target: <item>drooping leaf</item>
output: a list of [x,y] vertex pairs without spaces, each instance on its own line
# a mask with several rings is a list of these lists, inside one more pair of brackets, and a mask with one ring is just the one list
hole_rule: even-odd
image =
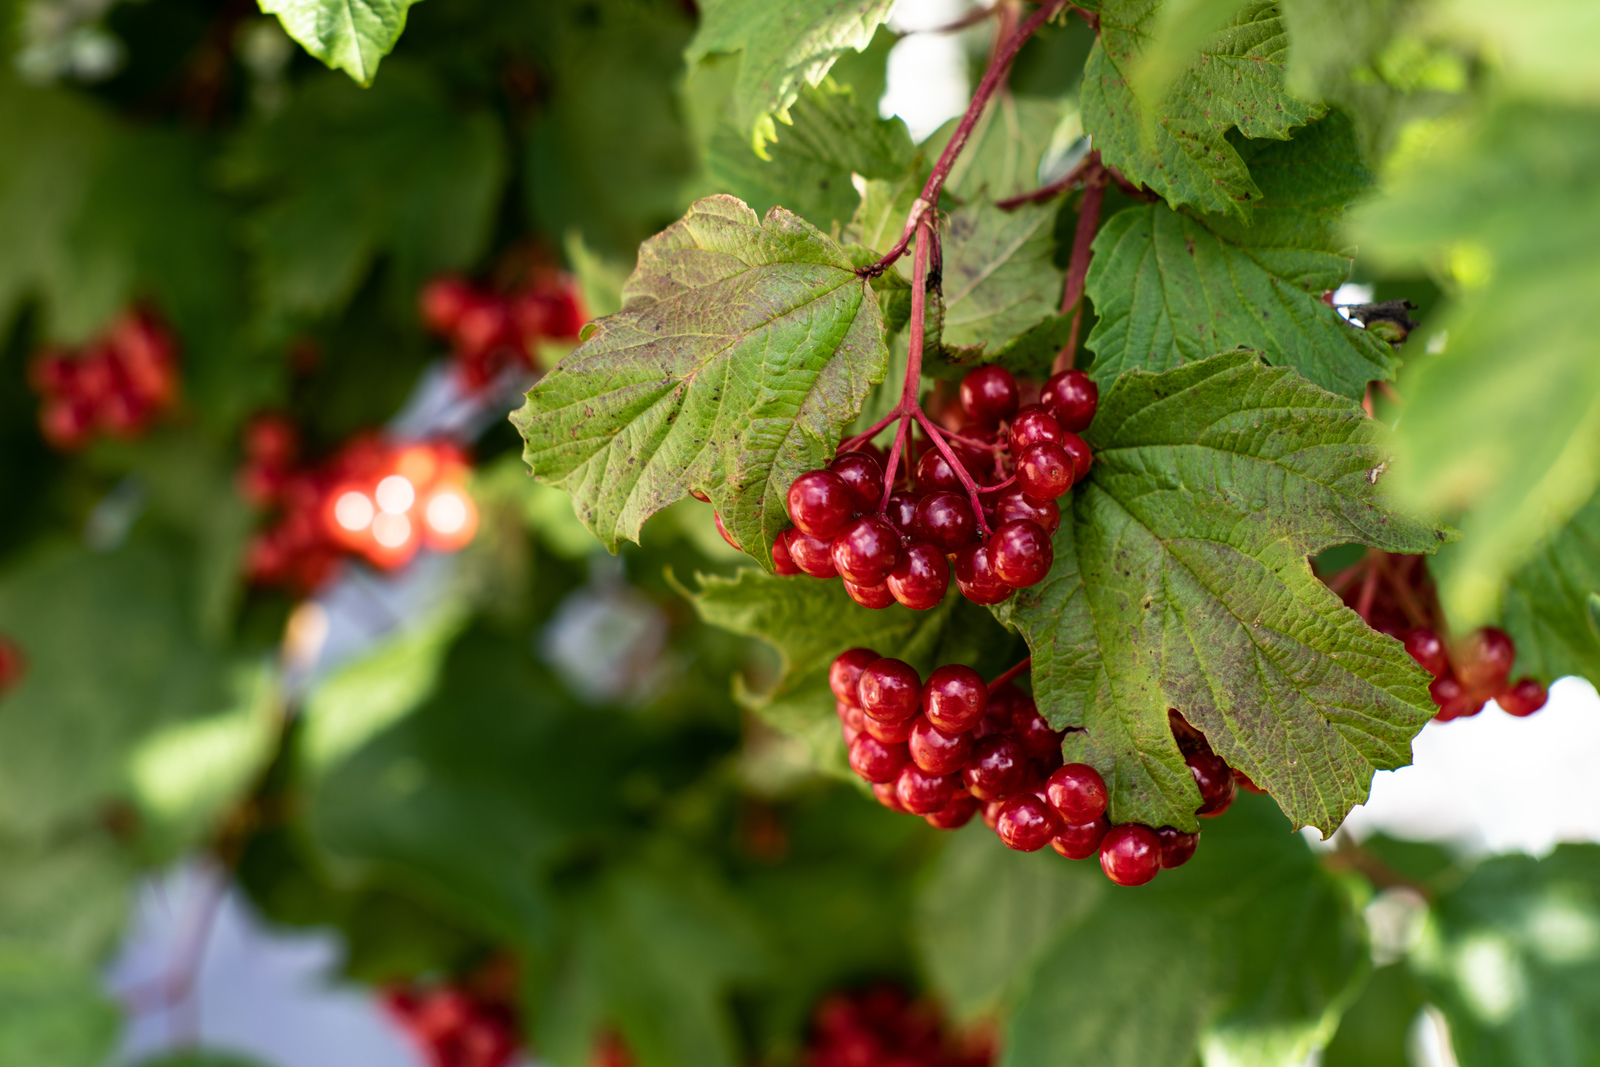
[[1510,578],[1500,623],[1513,637],[1517,650],[1516,669],[1548,681],[1565,675],[1580,675],[1594,682],[1600,679],[1600,633],[1592,613],[1591,598],[1600,592],[1600,497],[1586,503],[1567,525],[1554,532]]
[[756,0],[712,0],[703,6],[700,26],[686,53],[692,63],[714,53],[742,52],[742,62],[735,90],[735,121],[759,153],[768,142],[778,139],[776,121],[789,122],[788,111],[805,85],[818,85],[835,61],[848,50],[862,51],[870,45],[877,29],[888,17],[893,0],[793,0],[777,5]]
[[1411,739],[1434,712],[1421,674],[1398,641],[1373,631],[1313,576],[1306,557],[1334,544],[1358,542],[1403,552],[1431,552],[1446,534],[1402,512],[1376,484],[1386,456],[1380,429],[1356,404],[1316,388],[1286,369],[1265,367],[1253,353],[1229,353],[1157,375],[1126,372],[1107,390],[1087,435],[1096,455],[1093,472],[1066,504],[1050,576],[996,608],[997,617],[1021,631],[1032,649],[1034,697],[1054,726],[1082,728],[1068,737],[1068,754],[1097,766],[1112,788],[1111,819],[1193,829],[1200,798],[1168,727],[1168,709],[1176,709],[1204,733],[1218,754],[1270,791],[1294,823],[1331,832],[1368,793],[1372,771],[1408,764]]
[[1062,273],[1052,262],[1056,245],[1053,227],[1057,204],[1024,205],[1008,212],[979,200],[951,211],[943,251],[943,327],[940,340],[947,346],[981,348],[992,354],[1055,315],[1061,301]]
[[1336,113],[1299,132],[1292,142],[1249,142],[1240,150],[1265,195],[1246,208],[1248,226],[1231,218],[1196,219],[1158,204],[1135,207],[1110,218],[1096,239],[1086,289],[1100,319],[1085,344],[1097,354],[1091,373],[1104,385],[1128,368],[1161,371],[1235,345],[1262,349],[1274,365],[1292,366],[1314,384],[1359,399],[1369,380],[1391,378],[1399,363],[1387,344],[1341,318],[1320,296],[1348,279],[1352,256],[1340,246],[1338,227],[1346,207],[1372,185],[1348,120]]
[[590,325],[584,342],[535,386],[513,420],[526,441],[524,456],[536,476],[569,491],[581,519],[614,552],[621,538],[636,539],[643,520],[697,488],[709,496],[735,540],[765,564],[770,564],[770,544],[787,523],[786,492],[795,477],[832,457],[842,430],[856,415],[869,388],[884,378],[887,356],[877,297],[838,245],[794,214],[775,208],[763,220],[735,197],[719,196],[699,200],[684,218],[643,246],[620,313]]
[[1442,264],[1454,274],[1458,289],[1449,311],[1427,329],[1446,347],[1442,354],[1413,360],[1399,386],[1406,405],[1397,433],[1396,489],[1423,507],[1462,511],[1462,544],[1439,561],[1440,596],[1448,617],[1460,629],[1495,617],[1507,580],[1549,532],[1564,525],[1600,486],[1600,361],[1593,359],[1593,339],[1600,331],[1600,304],[1591,298],[1600,281],[1600,253],[1588,237],[1600,223],[1600,114],[1585,110],[1505,104],[1476,126],[1442,138],[1380,198],[1355,215],[1363,247],[1386,265]]
[[1100,36],[1087,62],[1083,83],[1083,123],[1105,162],[1161,195],[1173,208],[1190,205],[1209,212],[1248,218],[1248,206],[1262,196],[1244,159],[1225,135],[1235,128],[1246,137],[1286,139],[1292,129],[1319,116],[1323,109],[1289,92],[1284,81],[1286,37],[1275,6],[1257,1],[1241,6],[1228,28],[1200,49],[1200,55],[1153,104],[1136,97],[1129,82],[1142,53],[1142,39],[1162,5],[1154,0],[1115,0],[1100,7]]
[[333,69],[342,70],[363,86],[372,84],[381,59],[392,50],[405,28],[407,11],[417,0],[259,0],[261,11],[277,16],[285,31],[311,54]]

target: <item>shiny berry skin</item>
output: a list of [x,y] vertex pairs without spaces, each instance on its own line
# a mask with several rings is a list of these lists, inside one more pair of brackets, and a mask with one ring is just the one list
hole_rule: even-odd
[[1205,817],[1220,815],[1228,808],[1236,797],[1237,789],[1231,769],[1221,757],[1212,752],[1201,751],[1189,755],[1186,760],[1202,798],[1202,803],[1196,810],[1196,814]]
[[897,744],[909,742],[916,719],[890,723],[863,714],[862,730],[886,744]]
[[1055,500],[1070,489],[1075,479],[1074,460],[1061,445],[1055,442],[1043,441],[1031,445],[1015,457],[1017,485],[1029,496],[1039,500]]
[[959,829],[967,824],[982,806],[981,802],[966,792],[957,792],[943,810],[925,815],[925,820],[937,829],[952,830]]
[[1530,677],[1525,677],[1510,688],[1495,697],[1496,701],[1504,711],[1513,716],[1526,717],[1541,709],[1548,701],[1548,692],[1542,684]]
[[1023,793],[1012,797],[1003,803],[996,817],[996,832],[1005,846],[1016,851],[1033,852],[1046,846],[1062,827],[1059,820],[1046,804],[1032,793]]
[[902,491],[897,491],[891,495],[888,501],[885,518],[903,539],[909,541],[916,537],[914,530],[914,520],[916,508],[920,498],[913,493]]
[[841,733],[847,747],[864,731],[868,719],[860,709],[853,706],[838,703],[835,708],[839,713],[841,724]]
[[1009,432],[1008,449],[1014,455],[1018,455],[1031,445],[1040,442],[1060,442],[1064,432],[1058,421],[1040,405],[1031,405],[1018,411],[1012,420]]
[[847,593],[853,601],[866,608],[877,610],[888,608],[897,601],[886,580],[875,585],[863,586],[845,579],[842,583]]
[[1057,853],[1068,859],[1079,860],[1089,858],[1097,853],[1106,834],[1110,828],[1110,822],[1104,814],[1097,819],[1086,824],[1063,825],[1050,843]]
[[1051,774],[1046,784],[1047,800],[1065,825],[1074,825],[1092,823],[1106,812],[1109,800],[1108,790],[1103,778],[1094,767],[1081,763],[1072,763],[1059,768]]
[[933,546],[922,542],[914,542],[905,548],[886,581],[893,598],[903,605],[914,610],[928,610],[940,603],[948,589],[950,578],[950,569],[947,557]]
[[896,781],[891,781],[872,784],[872,792],[882,806],[901,814],[911,814],[899,800],[896,789]]
[[1000,800],[981,801],[982,806],[980,809],[983,821],[988,828],[992,831],[997,828],[998,816],[1004,802]]
[[904,808],[912,814],[925,815],[939,811],[948,805],[953,797],[958,784],[956,776],[929,774],[913,763],[903,766],[895,783],[895,793]]
[[1083,480],[1090,472],[1093,462],[1093,454],[1088,444],[1074,432],[1065,432],[1059,446],[1071,457],[1073,465],[1073,478],[1074,484]]
[[1448,654],[1443,642],[1436,632],[1428,628],[1416,628],[1405,634],[1404,641],[1405,650],[1419,664],[1437,679],[1445,675],[1450,669]]
[[921,709],[931,724],[948,733],[959,733],[973,729],[982,719],[988,703],[987,687],[979,673],[970,667],[958,664],[947,664],[933,670],[921,691]]
[[904,743],[890,744],[882,742],[863,732],[853,740],[849,747],[849,764],[854,771],[865,780],[872,783],[881,783],[893,781],[910,761],[908,749]]
[[970,544],[957,554],[954,571],[958,587],[963,596],[975,603],[984,605],[995,604],[1005,600],[1014,589],[1002,579],[993,566],[988,544]]
[[1189,833],[1182,832],[1171,826],[1162,826],[1155,831],[1160,843],[1160,866],[1164,869],[1171,869],[1182,866],[1192,857],[1197,847],[1200,836],[1199,832]]
[[859,451],[851,451],[837,457],[830,465],[828,469],[840,477],[849,488],[856,513],[867,513],[876,511],[883,495],[884,479],[882,465],[869,454]]
[[997,526],[1016,521],[1030,521],[1041,527],[1047,535],[1053,535],[1060,526],[1061,514],[1059,505],[1053,500],[1038,500],[1029,496],[1019,487],[1011,486],[996,495],[992,523]]
[[899,559],[902,547],[900,537],[884,518],[872,514],[858,519],[843,529],[833,540],[832,556],[835,567],[843,578],[864,586],[875,586],[886,579]]
[[916,506],[913,527],[917,538],[934,546],[947,554],[954,554],[974,540],[976,533],[976,524],[969,501],[965,495],[952,491],[944,490],[931,493],[921,499]]
[[962,775],[962,780],[970,792],[980,800],[993,801],[1005,799],[1020,791],[1027,777],[1027,757],[1020,745],[1009,737],[998,735],[979,739]]
[[913,723],[909,739],[909,749],[914,763],[925,772],[935,775],[954,775],[962,770],[972,753],[973,741],[969,733],[947,733],[932,725],[925,717],[919,716]]
[[919,713],[921,680],[914,668],[901,660],[885,657],[877,660],[863,669],[858,680],[858,703],[868,715],[890,723],[910,720]]
[[1041,391],[1040,404],[1054,415],[1064,430],[1080,432],[1088,427],[1094,417],[1098,403],[1098,388],[1085,372],[1074,369],[1053,376],[1047,380]]
[[837,576],[838,572],[832,557],[832,541],[812,537],[798,530],[789,530],[788,546],[792,562],[802,572],[812,577],[825,579]]
[[803,573],[794,560],[790,551],[789,541],[792,530],[781,531],[774,543],[772,553],[775,573],[780,576],[795,576]]
[[808,535],[821,539],[832,539],[845,528],[855,510],[854,497],[850,488],[840,476],[832,471],[814,470],[801,474],[790,486],[787,497],[788,513],[795,526]]
[[1155,831],[1140,824],[1123,824],[1111,827],[1100,846],[1100,862],[1107,877],[1116,884],[1124,886],[1136,886],[1146,884],[1158,874],[1161,868],[1161,842]]
[[855,706],[860,706],[857,687],[862,671],[882,657],[872,649],[858,647],[847,650],[836,657],[830,666],[829,673],[830,688],[837,700]]
[[1447,675],[1435,680],[1429,687],[1430,696],[1441,709],[1435,717],[1437,721],[1450,721],[1454,719],[1476,716],[1487,702],[1482,694],[1466,689],[1454,675]]
[[920,493],[927,494],[942,490],[957,491],[962,489],[962,484],[954,469],[937,448],[929,447],[917,462],[914,477],[914,484]]
[[1035,584],[1047,575],[1054,561],[1053,548],[1049,537],[1041,527],[1027,520],[1008,522],[995,529],[988,548],[996,576],[1007,584],[1015,588],[1024,588]]
[[1049,759],[1052,755],[1059,756],[1062,735],[1051,729],[1031,699],[1025,699],[1012,709],[1012,734],[1031,759]]
[[1496,691],[1505,685],[1515,660],[1515,648],[1511,638],[1505,631],[1490,626],[1473,633],[1462,646],[1456,673],[1462,684],[1469,690]]
[[983,426],[992,426],[1016,413],[1019,401],[1019,390],[1014,376],[1003,367],[988,365],[969,372],[962,380],[959,390],[962,407],[971,420]]

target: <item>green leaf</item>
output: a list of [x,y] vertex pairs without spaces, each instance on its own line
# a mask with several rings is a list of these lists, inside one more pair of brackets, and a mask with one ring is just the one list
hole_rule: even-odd
[[1343,1014],[1338,1030],[1323,1052],[1320,1064],[1324,1067],[1412,1067],[1407,1047],[1411,1028],[1426,1001],[1425,993],[1404,963],[1379,968],[1373,974],[1354,1003]]
[[623,311],[587,327],[584,342],[537,384],[513,419],[526,441],[524,457],[537,477],[568,490],[585,525],[613,552],[622,538],[635,540],[645,519],[696,489],[707,493],[735,540],[770,567],[770,544],[787,523],[786,492],[793,479],[832,457],[842,429],[854,419],[869,388],[884,378],[888,354],[876,296],[839,245],[792,213],[775,207],[763,220],[734,197],[718,196],[699,200],[683,219],[641,247],[639,266],[625,289]]
[[1578,675],[1600,683],[1600,634],[1592,606],[1600,589],[1600,496],[1587,502],[1568,523],[1539,545],[1534,554],[1510,578],[1500,623],[1513,637],[1517,650],[1516,669],[1547,681],[1567,675]]
[[49,956],[7,949],[0,951],[0,1067],[34,1067],[46,1063],[56,1067],[97,1067],[106,1062],[113,1049],[119,1025],[118,1009],[104,998],[94,971],[87,967],[67,964]]
[[90,968],[100,966],[114,946],[131,903],[136,870],[131,857],[99,828],[75,827],[46,838],[32,840],[8,836],[0,839],[0,952],[29,953]]
[[1136,184],[1147,185],[1175,208],[1189,204],[1205,211],[1248,219],[1248,206],[1262,196],[1243,157],[1226,136],[1233,128],[1249,138],[1287,139],[1291,129],[1317,118],[1323,110],[1288,91],[1284,75],[1286,37],[1276,7],[1255,1],[1241,6],[1229,27],[1199,50],[1200,55],[1153,106],[1137,97],[1129,84],[1144,49],[1142,41],[1162,5],[1154,0],[1115,0],[1100,7],[1100,36],[1086,64],[1083,85],[1083,122],[1102,158]]
[[408,8],[420,0],[259,0],[261,11],[278,17],[285,31],[311,54],[332,69],[342,70],[363,86],[372,84],[381,58],[392,50],[405,28]]
[[1501,856],[1482,863],[1459,889],[1439,899],[1411,962],[1450,1023],[1451,1044],[1462,1067],[1578,1067],[1592,1063],[1600,1041],[1600,848],[1592,845],[1562,845],[1541,861],[1525,856]]
[[756,0],[709,0],[703,7],[700,28],[686,51],[691,63],[714,53],[742,52],[742,62],[735,89],[735,114],[738,128],[761,154],[766,143],[778,139],[776,121],[790,122],[789,110],[805,85],[818,85],[836,60],[848,50],[863,51],[870,45],[878,26],[888,18],[893,0],[787,0],[779,5]]
[[484,111],[458,111],[441,86],[419,68],[397,62],[381,84],[366,92],[339,78],[324,75],[299,88],[289,106],[272,119],[244,129],[232,145],[223,172],[230,186],[262,198],[250,217],[247,238],[255,259],[256,288],[268,314],[318,316],[343,310],[380,255],[390,257],[390,303],[408,324],[415,321],[415,293],[432,273],[469,268],[485,249],[505,175],[504,147],[497,121]]
[[259,1060],[247,1059],[231,1053],[221,1053],[200,1051],[179,1053],[171,1056],[165,1056],[155,1060],[142,1061],[139,1067],[266,1067]]
[[[985,197],[994,201],[1032,191],[1040,185],[1039,166],[1059,126],[1076,118],[1060,101],[997,93],[981,114],[962,153],[956,158],[944,185],[945,193],[963,202]],[[926,139],[922,147],[929,161],[939,158],[961,120],[955,117]],[[897,227],[889,243],[900,235]]]
[[1228,353],[1161,374],[1125,373],[1105,393],[1088,437],[1097,458],[1090,478],[1072,493],[1055,540],[1055,564],[1045,581],[995,608],[998,619],[1020,630],[1032,651],[1034,698],[1055,727],[1083,729],[1067,738],[1067,755],[1096,765],[1112,788],[1111,820],[1193,829],[1200,797],[1168,727],[1168,709],[1179,710],[1228,762],[1268,789],[1294,823],[1333,832],[1350,808],[1366,799],[1373,771],[1408,764],[1411,740],[1436,710],[1423,689],[1427,679],[1396,640],[1375,632],[1313,576],[1306,557],[1335,544],[1357,542],[1404,552],[1431,551],[1446,534],[1401,512],[1375,484],[1385,458],[1380,427],[1355,404],[1310,385],[1287,369],[1266,367],[1249,352]]
[[1356,231],[1376,260],[1387,266],[1435,265],[1455,275],[1456,297],[1432,334],[1446,345],[1443,354],[1413,360],[1399,386],[1406,403],[1396,436],[1396,489],[1421,507],[1461,512],[1462,544],[1436,570],[1443,607],[1457,629],[1485,622],[1497,615],[1505,584],[1550,532],[1563,526],[1600,488],[1600,361],[1593,359],[1593,338],[1600,333],[1600,305],[1591,296],[1600,285],[1600,252],[1588,237],[1600,224],[1600,113],[1517,105],[1498,107],[1480,123],[1446,137],[1394,182],[1388,195],[1358,211]]
[[1344,320],[1319,297],[1348,279],[1352,256],[1338,245],[1338,227],[1345,208],[1369,187],[1373,179],[1362,162],[1349,121],[1336,113],[1302,131],[1292,142],[1247,143],[1241,151],[1265,194],[1248,208],[1245,224],[1230,218],[1195,219],[1158,204],[1135,207],[1111,217],[1096,239],[1086,288],[1099,318],[1086,343],[1097,355],[1091,371],[1103,385],[1127,369],[1164,370],[1235,345],[1262,349],[1274,365],[1291,366],[1314,383],[1345,396],[1362,397],[1368,380],[1392,378],[1399,362],[1387,344]]
[[1589,45],[1600,35],[1600,12],[1582,0],[1532,0],[1517,6],[1517,18],[1508,22],[1499,17],[1504,11],[1486,0],[1446,0],[1436,17],[1458,35],[1475,38],[1502,68],[1502,76],[1512,91],[1521,96],[1561,102],[1592,104],[1600,100],[1600,71],[1596,70]]
[[946,346],[975,347],[995,352],[1055,315],[1061,300],[1062,274],[1053,261],[1056,244],[1054,234],[1056,204],[1026,205],[1005,212],[984,201],[975,201],[950,212],[943,253],[944,318],[941,339]]

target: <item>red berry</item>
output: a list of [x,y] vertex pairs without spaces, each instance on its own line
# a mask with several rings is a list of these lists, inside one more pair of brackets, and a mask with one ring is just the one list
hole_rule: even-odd
[[1106,812],[1109,801],[1107,786],[1099,772],[1091,766],[1081,763],[1072,763],[1059,768],[1051,774],[1046,784],[1047,800],[1065,824],[1074,825],[1092,823]]
[[940,775],[952,775],[962,770],[972,753],[973,742],[970,734],[965,732],[947,733],[936,727],[922,715],[913,721],[909,740],[909,749],[914,763],[929,774]]
[[1003,367],[988,365],[969,372],[962,380],[959,390],[962,407],[972,422],[991,427],[1016,412],[1019,400],[1019,393],[1015,377]]
[[866,732],[856,737],[849,747],[849,762],[852,769],[865,780],[872,783],[891,782],[909,762],[909,753],[904,743],[892,744],[881,742]]
[[893,811],[903,814],[910,814],[899,800],[896,789],[896,781],[892,780],[885,782],[871,784],[872,792],[881,805]]
[[838,456],[830,465],[829,470],[839,476],[849,488],[856,511],[860,513],[868,513],[876,511],[882,498],[884,487],[884,476],[882,465],[869,454],[861,451],[851,451]]
[[995,829],[1003,844],[1014,850],[1029,852],[1036,851],[1049,844],[1061,828],[1059,820],[1046,804],[1032,793],[1023,793],[1005,800],[997,815]]
[[775,573],[781,576],[792,576],[804,573],[792,557],[789,544],[790,538],[794,531],[790,530],[781,531],[774,543],[772,553]]
[[913,814],[926,815],[939,811],[951,802],[958,784],[955,775],[930,774],[911,762],[902,768],[895,785],[896,795],[905,809]]
[[35,391],[46,397],[68,393],[74,388],[76,377],[76,360],[61,350],[47,349],[36,355],[30,363],[28,370],[28,380]]
[[972,602],[985,605],[1000,603],[1014,591],[999,575],[994,568],[988,545],[980,543],[968,545],[957,554],[954,569],[956,580],[961,593]]
[[1029,496],[1019,487],[1011,486],[999,493],[995,500],[992,522],[997,526],[1016,521],[1030,521],[1041,527],[1047,535],[1053,535],[1060,526],[1061,514],[1059,505],[1053,500],[1039,500]]
[[1064,432],[1060,445],[1073,462],[1073,480],[1074,484],[1084,479],[1090,472],[1093,462],[1093,454],[1088,444],[1074,432]]
[[1149,883],[1161,869],[1161,843],[1154,830],[1139,824],[1121,824],[1111,828],[1101,844],[1100,859],[1103,870],[1109,879],[1118,885],[1135,886]]
[[14,688],[26,674],[27,660],[21,646],[7,636],[0,635],[0,695]]
[[1060,443],[1041,441],[1027,447],[1016,458],[1016,484],[1029,496],[1039,500],[1055,500],[1070,489],[1075,479],[1075,471],[1073,459]]
[[944,809],[924,816],[927,822],[938,829],[951,830],[958,829],[967,824],[981,806],[981,802],[966,792],[956,792]]
[[1067,858],[1077,860],[1085,859],[1097,852],[1111,825],[1105,814],[1090,823],[1062,826],[1051,843],[1057,853]]
[[1259,795],[1265,795],[1267,791],[1259,786],[1247,775],[1234,767],[1233,776],[1238,787],[1248,792]]
[[854,512],[854,499],[851,489],[839,475],[831,471],[815,470],[801,474],[790,486],[787,497],[788,513],[795,526],[808,535],[825,540],[832,539],[843,530]]
[[887,585],[893,597],[903,605],[914,610],[928,610],[941,602],[949,586],[950,568],[945,555],[932,546],[921,542],[914,542],[906,547],[887,580]]
[[858,707],[840,702],[836,702],[836,710],[841,722],[841,732],[847,746],[853,742],[856,737],[864,731],[868,720],[864,713]]
[[1171,826],[1162,826],[1155,831],[1160,844],[1160,866],[1164,869],[1172,869],[1183,865],[1193,856],[1200,836],[1198,832],[1189,833],[1181,832]]
[[92,432],[94,416],[93,409],[83,402],[74,399],[58,398],[46,401],[41,409],[39,417],[41,434],[52,447],[64,451],[74,450],[86,444]]
[[972,794],[981,800],[996,801],[1010,797],[1021,789],[1027,777],[1027,754],[1016,741],[1007,736],[997,735],[979,739],[962,776],[964,783]]
[[917,715],[920,704],[921,680],[914,668],[901,660],[885,657],[875,661],[862,670],[858,680],[858,703],[868,715],[890,723],[910,720]]
[[1417,628],[1408,632],[1404,638],[1404,646],[1408,654],[1420,665],[1437,679],[1446,674],[1450,668],[1448,654],[1443,642],[1434,630],[1426,628]]
[[1500,707],[1509,714],[1518,717],[1526,717],[1541,709],[1548,701],[1548,692],[1542,684],[1530,677],[1525,677],[1508,689],[1498,694],[1495,698]]
[[243,445],[245,456],[255,464],[271,469],[281,469],[289,467],[297,457],[300,446],[299,432],[293,422],[281,414],[267,413],[250,418],[243,432]]
[[829,669],[829,686],[837,700],[853,706],[860,706],[857,688],[860,676],[865,669],[882,657],[872,649],[857,647],[845,651],[835,658]]
[[987,687],[976,670],[960,664],[947,664],[936,669],[929,677],[921,692],[921,706],[924,713],[933,725],[948,733],[958,733],[972,730],[981,720],[988,703]]
[[144,429],[151,412],[148,404],[126,391],[119,389],[104,395],[97,405],[96,416],[100,425],[113,435],[123,439],[130,439],[136,436]]
[[884,609],[897,602],[886,580],[873,585],[862,585],[845,579],[843,583],[845,590],[852,600],[864,607],[871,609]]
[[1079,432],[1088,427],[1094,416],[1098,405],[1098,388],[1085,372],[1073,369],[1052,376],[1045,384],[1041,392],[1040,403],[1055,416],[1064,430]]
[[463,279],[453,276],[442,276],[428,283],[421,292],[419,302],[424,325],[431,331],[441,334],[448,334],[454,330],[465,312],[476,303],[478,298],[473,288]]
[[916,505],[913,523],[916,537],[931,544],[946,554],[954,554],[972,541],[976,533],[976,524],[968,499],[962,494],[946,490],[934,492],[922,498]]
[[1030,445],[1041,442],[1060,442],[1064,432],[1058,421],[1040,405],[1031,405],[1018,411],[1011,423],[1008,446],[1013,455],[1019,455]]
[[1031,759],[1048,759],[1052,756],[1059,757],[1062,734],[1052,730],[1031,699],[1025,698],[1013,706],[1012,713],[1012,734]]
[[1196,810],[1196,814],[1205,817],[1220,815],[1230,806],[1236,796],[1237,788],[1231,769],[1222,758],[1213,752],[1203,751],[1190,754],[1186,760],[1202,798],[1202,803]]
[[732,537],[727,530],[722,520],[719,512],[714,511],[713,514],[715,527],[725,542],[734,549],[738,551],[742,551],[741,546]]
[[909,743],[917,719],[907,720],[891,723],[863,714],[863,729],[877,739],[889,744]]
[[919,498],[912,493],[901,491],[892,494],[889,499],[885,517],[903,540],[911,540],[916,536],[914,532],[914,517]]
[[824,579],[837,576],[838,572],[833,560],[831,540],[815,538],[796,529],[788,531],[788,546],[792,562],[802,572],[813,577]]
[[1435,680],[1429,687],[1430,696],[1440,708],[1435,720],[1445,722],[1460,718],[1471,717],[1481,712],[1486,702],[1482,694],[1468,689],[1452,674]]
[[831,551],[834,564],[842,577],[862,585],[877,585],[886,579],[900,558],[902,545],[899,536],[884,518],[872,514],[858,519],[848,525],[834,538]]
[[919,493],[927,494],[942,490],[949,491],[958,491],[963,489],[961,481],[954,469],[937,448],[929,447],[918,461],[915,469],[914,482]]
[[1505,631],[1487,626],[1471,635],[1463,645],[1456,673],[1462,684],[1469,690],[1493,692],[1503,687],[1509,677],[1515,658],[1515,649],[1512,639]]
[[[995,530],[988,547],[995,575],[1010,587],[1023,588],[1034,585],[1047,575],[1054,561],[1053,550],[1049,536],[1037,524],[1024,520],[1003,524]],[[961,570],[958,562],[958,579]]]

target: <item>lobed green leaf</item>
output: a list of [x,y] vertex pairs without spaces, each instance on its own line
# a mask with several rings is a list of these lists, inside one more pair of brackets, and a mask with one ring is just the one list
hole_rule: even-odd
[[405,28],[408,9],[419,0],[258,0],[262,12],[277,16],[285,31],[311,54],[332,69],[342,70],[361,85],[371,85],[382,58],[392,50]]

